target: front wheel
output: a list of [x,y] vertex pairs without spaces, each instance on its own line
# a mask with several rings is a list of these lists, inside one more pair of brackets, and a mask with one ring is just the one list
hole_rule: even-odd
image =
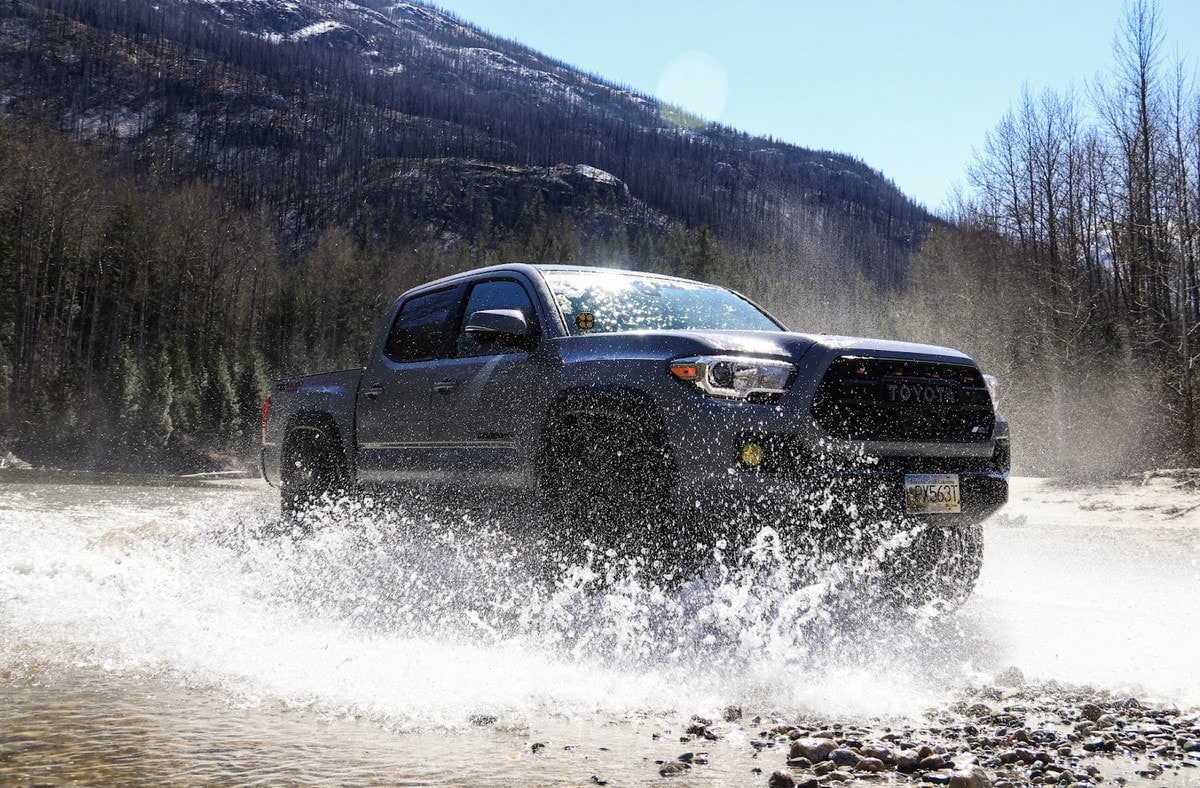
[[654,417],[611,406],[600,407],[593,403],[584,403],[560,411],[548,426],[539,476],[539,493],[556,540],[565,554],[576,557],[583,555],[589,542],[595,550],[625,558],[642,559],[642,564],[657,574],[676,575],[679,568],[679,534],[675,533],[674,494],[675,466],[661,426]]
[[913,609],[923,608],[932,605],[945,612],[952,612],[962,606],[972,593],[981,571],[983,560],[983,529],[981,524],[940,526],[933,522],[914,523],[911,543],[890,557],[886,566],[882,567],[885,596],[891,601]]

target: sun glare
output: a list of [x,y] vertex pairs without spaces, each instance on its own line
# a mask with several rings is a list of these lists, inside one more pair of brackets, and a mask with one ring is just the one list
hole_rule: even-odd
[[690,51],[677,55],[664,69],[658,81],[658,97],[667,104],[673,105],[709,121],[719,121],[728,100],[729,88],[725,70],[718,60],[704,52]]

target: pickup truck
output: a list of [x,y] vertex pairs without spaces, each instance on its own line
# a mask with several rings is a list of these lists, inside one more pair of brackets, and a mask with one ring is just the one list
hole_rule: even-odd
[[553,532],[566,543],[602,545],[617,552],[653,556],[658,565],[686,564],[688,551],[720,541],[727,551],[742,549],[766,526],[796,550],[870,553],[886,541],[895,578],[916,601],[937,597],[958,604],[969,594],[982,564],[982,521],[1007,502],[1009,426],[995,411],[995,384],[970,357],[948,348],[890,341],[794,333],[750,300],[720,287],[668,276],[576,266],[511,264],[467,272],[419,286],[400,296],[389,311],[364,368],[276,381],[263,407],[261,460],[264,477],[280,489],[283,514],[296,515],[345,491],[367,488],[447,489],[497,494],[548,514]]

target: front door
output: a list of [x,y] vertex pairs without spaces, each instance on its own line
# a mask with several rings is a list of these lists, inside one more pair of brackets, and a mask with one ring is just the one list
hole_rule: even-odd
[[[535,451],[531,445],[536,431],[536,421],[544,416],[548,387],[547,376],[554,365],[539,339],[541,319],[524,284],[514,277],[479,280],[470,284],[455,334],[455,358],[440,365],[429,413],[447,437],[447,468],[456,482],[489,486],[520,486],[526,482]],[[475,312],[494,309],[516,310],[522,312],[531,331],[527,337],[502,336],[483,340],[468,335],[464,329]]]

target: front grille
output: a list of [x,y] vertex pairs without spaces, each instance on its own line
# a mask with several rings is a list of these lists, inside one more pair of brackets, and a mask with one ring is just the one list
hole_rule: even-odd
[[816,391],[812,407],[813,416],[819,425],[833,437],[854,440],[974,443],[990,440],[996,417],[981,373],[972,365],[914,360],[842,356],[831,364]]

